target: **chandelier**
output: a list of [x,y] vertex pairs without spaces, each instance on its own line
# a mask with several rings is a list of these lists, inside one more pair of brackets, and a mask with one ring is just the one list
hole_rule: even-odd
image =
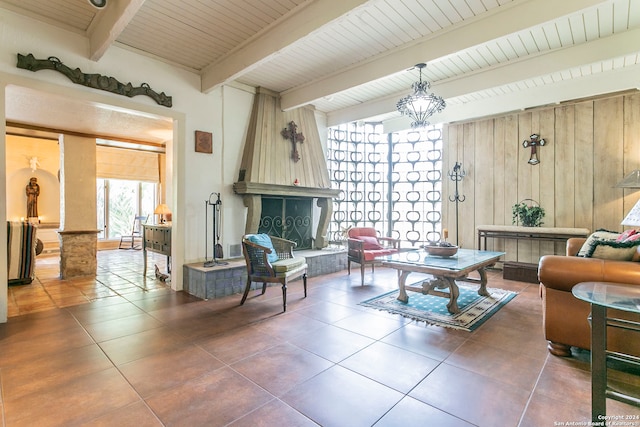
[[430,82],[422,80],[422,69],[426,67],[426,63],[418,63],[415,67],[419,69],[420,77],[419,81],[412,84],[413,93],[399,100],[397,104],[398,111],[403,115],[410,116],[413,120],[410,127],[414,128],[427,127],[430,123],[426,120],[437,112],[443,111],[446,105],[445,101],[440,97],[426,91],[430,88]]

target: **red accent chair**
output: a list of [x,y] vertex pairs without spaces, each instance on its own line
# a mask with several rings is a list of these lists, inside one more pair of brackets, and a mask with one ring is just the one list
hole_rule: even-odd
[[400,240],[388,237],[379,237],[376,231],[373,227],[355,227],[348,230],[348,275],[351,271],[351,261],[360,264],[361,274],[361,284],[364,285],[364,270],[366,264],[370,264],[372,269],[372,274],[374,270],[375,257],[393,254],[399,252],[400,246]]

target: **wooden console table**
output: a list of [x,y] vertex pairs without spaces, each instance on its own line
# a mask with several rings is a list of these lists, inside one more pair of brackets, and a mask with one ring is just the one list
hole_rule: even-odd
[[530,227],[513,226],[503,225],[481,225],[477,227],[478,241],[478,249],[482,250],[486,250],[488,238],[496,238],[520,240],[532,240],[550,242],[566,242],[569,238],[578,237],[589,237],[590,231],[585,228]]
[[147,268],[147,251],[155,252],[167,256],[167,269],[170,274],[171,239],[171,225],[153,224],[143,224],[143,250],[144,266],[143,275],[146,276]]

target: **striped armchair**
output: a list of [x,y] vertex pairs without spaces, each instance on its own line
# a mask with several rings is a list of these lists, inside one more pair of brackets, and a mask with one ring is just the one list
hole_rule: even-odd
[[37,239],[36,235],[37,229],[37,225],[26,222],[17,222],[7,221],[7,234],[8,238],[7,247],[8,275],[8,281],[9,285],[20,284],[27,284],[31,283],[35,275],[35,263]]

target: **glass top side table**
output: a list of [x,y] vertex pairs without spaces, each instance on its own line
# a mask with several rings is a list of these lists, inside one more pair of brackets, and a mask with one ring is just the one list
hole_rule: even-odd
[[607,309],[611,308],[640,314],[640,286],[605,282],[583,282],[573,287],[572,292],[575,297],[591,304],[591,362],[592,384],[592,422],[602,422],[606,414],[606,401],[607,397],[640,407],[640,398],[619,392],[609,388],[607,380],[607,360],[612,359],[625,363],[640,366],[640,358],[630,355],[608,351],[606,347],[607,343],[607,327],[614,327],[640,333],[640,323],[628,320],[607,317]]

